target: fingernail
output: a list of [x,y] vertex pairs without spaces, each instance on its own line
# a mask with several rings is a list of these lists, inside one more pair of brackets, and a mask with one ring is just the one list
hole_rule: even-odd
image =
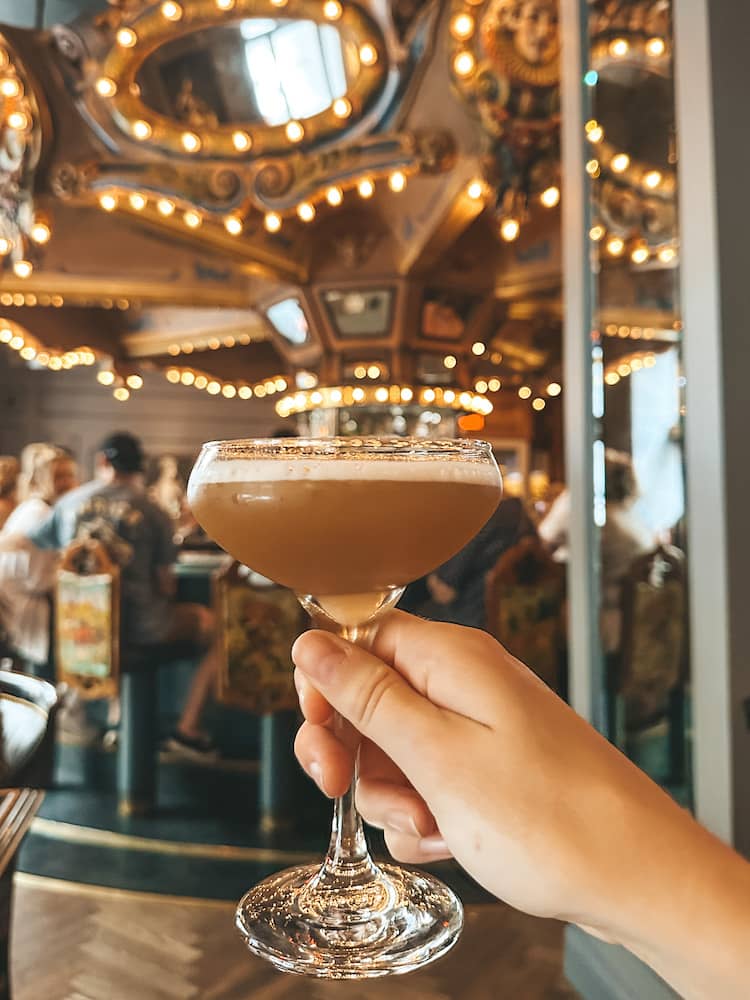
[[441,835],[437,834],[421,838],[419,845],[420,850],[424,853],[439,856],[451,855],[452,853],[448,845]]
[[406,812],[400,811],[394,811],[387,814],[384,819],[384,825],[386,829],[391,829],[397,832],[413,836],[420,837],[420,833],[412,816]]
[[325,795],[330,798],[324,787],[322,769],[317,761],[312,761],[308,767],[308,772],[322,792]]
[[310,631],[299,637],[292,650],[292,658],[297,667],[311,677],[321,681],[327,680],[336,669],[347,654],[347,648],[343,641],[328,633],[321,631]]

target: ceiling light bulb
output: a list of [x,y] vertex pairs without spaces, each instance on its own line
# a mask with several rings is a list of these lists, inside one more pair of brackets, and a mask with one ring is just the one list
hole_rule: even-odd
[[556,186],[550,186],[544,190],[540,196],[540,200],[543,205],[548,208],[552,208],[559,204],[560,198],[560,189]]
[[108,98],[114,96],[117,92],[117,85],[113,79],[106,77],[100,77],[95,84],[95,89],[100,96]]
[[477,200],[481,199],[484,193],[484,185],[483,181],[479,179],[475,179],[468,184],[467,191],[468,196],[473,200]]
[[405,189],[407,182],[405,174],[401,171],[394,171],[389,177],[388,182],[390,189],[395,193],[400,193]]
[[118,202],[117,198],[111,194],[102,194],[99,198],[99,203],[102,209],[108,212],[112,212],[117,208]]
[[471,52],[465,50],[457,54],[453,61],[453,67],[456,74],[461,77],[469,76],[473,72],[476,63],[475,58]]
[[137,374],[130,374],[126,379],[126,385],[130,388],[136,390],[142,388],[143,384],[143,380],[141,376]]
[[625,153],[619,153],[612,158],[611,163],[611,167],[615,172],[620,173],[624,172],[630,164],[630,157]]
[[17,277],[24,279],[29,278],[33,271],[33,266],[30,261],[22,259],[17,261],[13,265],[13,270]]
[[134,137],[140,141],[144,141],[151,137],[152,133],[152,127],[147,121],[140,119],[133,122],[132,130]]
[[0,94],[5,97],[11,99],[19,97],[21,93],[22,89],[20,81],[14,77],[8,77],[0,80]]
[[181,134],[181,143],[186,152],[191,153],[197,152],[201,147],[201,139],[195,132],[187,131]]
[[375,65],[378,59],[378,53],[375,47],[369,43],[364,43],[359,50],[359,55],[360,61],[364,66],[369,67]]
[[122,27],[117,31],[116,38],[118,44],[122,47],[128,48],[136,46],[137,41],[137,36],[134,30],[128,27]]
[[31,231],[31,237],[34,242],[41,245],[48,243],[51,237],[51,229],[44,221],[36,221],[33,225]]
[[336,186],[331,186],[326,193],[326,199],[329,205],[336,207],[342,204],[343,200],[343,192],[341,188]]
[[233,236],[237,236],[242,233],[243,227],[242,220],[238,217],[234,215],[230,215],[225,218],[224,223],[225,228],[228,233]]
[[226,11],[233,9],[235,4],[235,0],[216,0],[216,5],[219,10]]
[[349,100],[345,98],[338,98],[333,102],[332,107],[333,113],[337,118],[344,119],[350,116],[352,111],[352,106]]
[[446,355],[443,359],[443,364],[446,369],[452,369],[456,367],[457,363],[457,358],[453,355]]
[[128,389],[124,387],[120,386],[113,391],[113,395],[116,400],[122,402],[126,401],[130,398],[130,393]]
[[482,356],[485,352],[486,346],[483,342],[477,341],[472,344],[472,353],[478,357]]
[[541,411],[545,408],[546,404],[545,400],[541,398],[535,398],[532,402],[532,406],[535,411]]
[[518,390],[518,396],[522,399],[527,399],[531,397],[532,391],[530,387],[526,386],[521,386]]
[[667,264],[673,262],[676,256],[676,251],[671,247],[664,247],[658,251],[658,257],[661,262]]
[[463,41],[471,37],[474,31],[475,25],[474,19],[469,14],[463,13],[457,15],[452,19],[450,29],[453,36],[459,41]]
[[645,186],[652,190],[657,188],[661,184],[663,177],[660,171],[656,170],[650,170],[644,176],[644,182]]
[[173,0],[166,0],[161,6],[161,14],[167,19],[171,21],[177,21],[181,19],[183,12],[181,6]]
[[343,10],[341,4],[336,0],[326,0],[323,6],[323,12],[325,17],[329,20],[337,20],[342,16]]
[[607,244],[607,250],[611,256],[619,256],[623,253],[625,246],[624,241],[618,237],[612,237]]
[[301,202],[297,207],[297,213],[300,219],[304,222],[311,222],[315,217],[316,212],[314,206],[309,202]]
[[174,202],[166,198],[162,198],[157,203],[157,209],[160,214],[165,217],[171,216],[175,210],[175,206]]
[[129,205],[136,211],[141,211],[146,207],[147,201],[146,197],[141,194],[136,192],[131,194],[129,197]]
[[300,142],[304,136],[304,129],[300,122],[293,120],[287,123],[285,132],[288,140],[294,143]]
[[2,237],[4,238],[0,238],[0,256],[7,256],[10,252],[12,248],[12,242],[6,238]]
[[239,152],[246,152],[252,147],[252,140],[249,134],[241,130],[235,130],[232,135],[232,142],[235,149]]
[[501,223],[500,232],[502,239],[507,242],[511,242],[518,238],[520,231],[520,224],[518,220],[514,218],[507,218]]
[[7,121],[9,127],[14,130],[19,131],[25,130],[29,125],[29,118],[24,112],[18,111],[14,111],[8,116]]
[[547,394],[551,397],[556,397],[560,395],[562,391],[562,388],[560,384],[556,382],[551,382],[546,388]]
[[628,41],[623,38],[617,38],[612,41],[609,46],[609,51],[611,55],[617,58],[622,58],[629,52],[630,46]]
[[192,229],[195,229],[200,227],[202,223],[202,217],[197,211],[189,210],[184,213],[183,218],[185,225]]
[[364,178],[358,183],[357,188],[359,194],[364,200],[373,196],[375,188],[373,181],[368,178]]
[[636,247],[631,254],[631,260],[637,264],[642,264],[649,260],[650,253],[647,247]]
[[649,55],[656,58],[664,54],[666,50],[666,44],[664,39],[659,37],[653,37],[646,42],[646,50]]
[[281,216],[275,212],[270,212],[266,214],[264,221],[264,225],[267,231],[274,234],[280,230],[282,223]]
[[601,240],[604,236],[606,231],[604,227],[600,225],[594,225],[589,231],[589,236],[591,240],[597,242]]

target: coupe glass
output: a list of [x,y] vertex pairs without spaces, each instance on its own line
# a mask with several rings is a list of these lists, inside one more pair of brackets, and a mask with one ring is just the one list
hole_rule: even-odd
[[[367,647],[382,616],[395,605],[407,583],[425,575],[460,549],[483,525],[499,502],[502,481],[489,444],[473,441],[436,441],[420,439],[333,438],[316,440],[292,439],[213,442],[205,445],[189,479],[189,498],[194,514],[210,536],[240,562],[294,591],[317,625]],[[329,850],[322,865],[296,867],[271,876],[250,890],[239,903],[235,921],[251,950],[285,971],[329,978],[365,978],[412,971],[441,956],[456,942],[463,923],[462,905],[452,891],[432,875],[372,861],[354,799],[356,770],[352,787],[336,802]],[[342,719],[335,720],[343,738],[356,742],[358,737]]]

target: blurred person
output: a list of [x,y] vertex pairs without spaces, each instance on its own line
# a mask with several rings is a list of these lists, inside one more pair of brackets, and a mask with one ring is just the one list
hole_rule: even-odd
[[[32,673],[38,673],[50,662],[51,602],[58,560],[57,553],[43,550],[32,544],[20,550],[0,553],[0,620],[11,649],[27,663]],[[78,481],[76,464],[66,451],[48,444],[38,443],[27,446],[21,454],[19,485],[19,503],[7,520],[0,534],[1,538],[30,534],[47,519],[54,503],[76,486]]]
[[[535,533],[521,498],[511,497],[503,500],[484,526],[463,549],[422,581],[417,581],[411,594],[407,593],[407,600],[399,605],[403,610],[411,610],[425,618],[483,629],[487,628],[485,597],[486,577],[502,554],[524,537]],[[421,595],[426,599],[413,598],[412,594]]]
[[[634,508],[638,495],[637,481],[631,457],[627,454],[613,449],[605,449],[605,477],[606,521],[600,533],[601,581],[601,629],[604,652],[615,652],[620,646],[622,583],[635,559],[653,550],[658,540],[652,531],[642,522]],[[567,489],[554,501],[548,513],[538,527],[539,536],[552,552],[553,558],[560,562],[567,562],[570,513],[570,495]]]
[[198,604],[176,603],[173,567],[176,557],[172,524],[167,515],[146,496],[143,474],[144,455],[140,440],[122,431],[104,439],[96,456],[96,478],[60,498],[44,521],[30,531],[0,540],[0,549],[36,547],[47,550],[62,550],[75,540],[91,538],[100,541],[120,568],[121,633],[125,649],[163,645],[166,659],[175,658],[174,652],[203,654],[183,712],[171,745],[187,755],[214,756],[218,755],[199,723],[219,668],[218,649],[214,640],[214,617],[210,609]]
[[0,528],[1,530],[16,505],[17,501],[17,484],[19,472],[19,462],[14,456],[0,456]]

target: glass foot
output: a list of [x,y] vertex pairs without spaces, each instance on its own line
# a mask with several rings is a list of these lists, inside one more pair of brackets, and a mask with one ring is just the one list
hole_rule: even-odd
[[433,876],[388,865],[378,866],[378,877],[374,882],[332,892],[322,883],[319,865],[292,868],[265,879],[243,897],[236,912],[236,923],[251,952],[266,959],[282,971],[331,979],[359,979],[411,972],[444,955],[455,944],[464,923],[461,902],[449,888]]

